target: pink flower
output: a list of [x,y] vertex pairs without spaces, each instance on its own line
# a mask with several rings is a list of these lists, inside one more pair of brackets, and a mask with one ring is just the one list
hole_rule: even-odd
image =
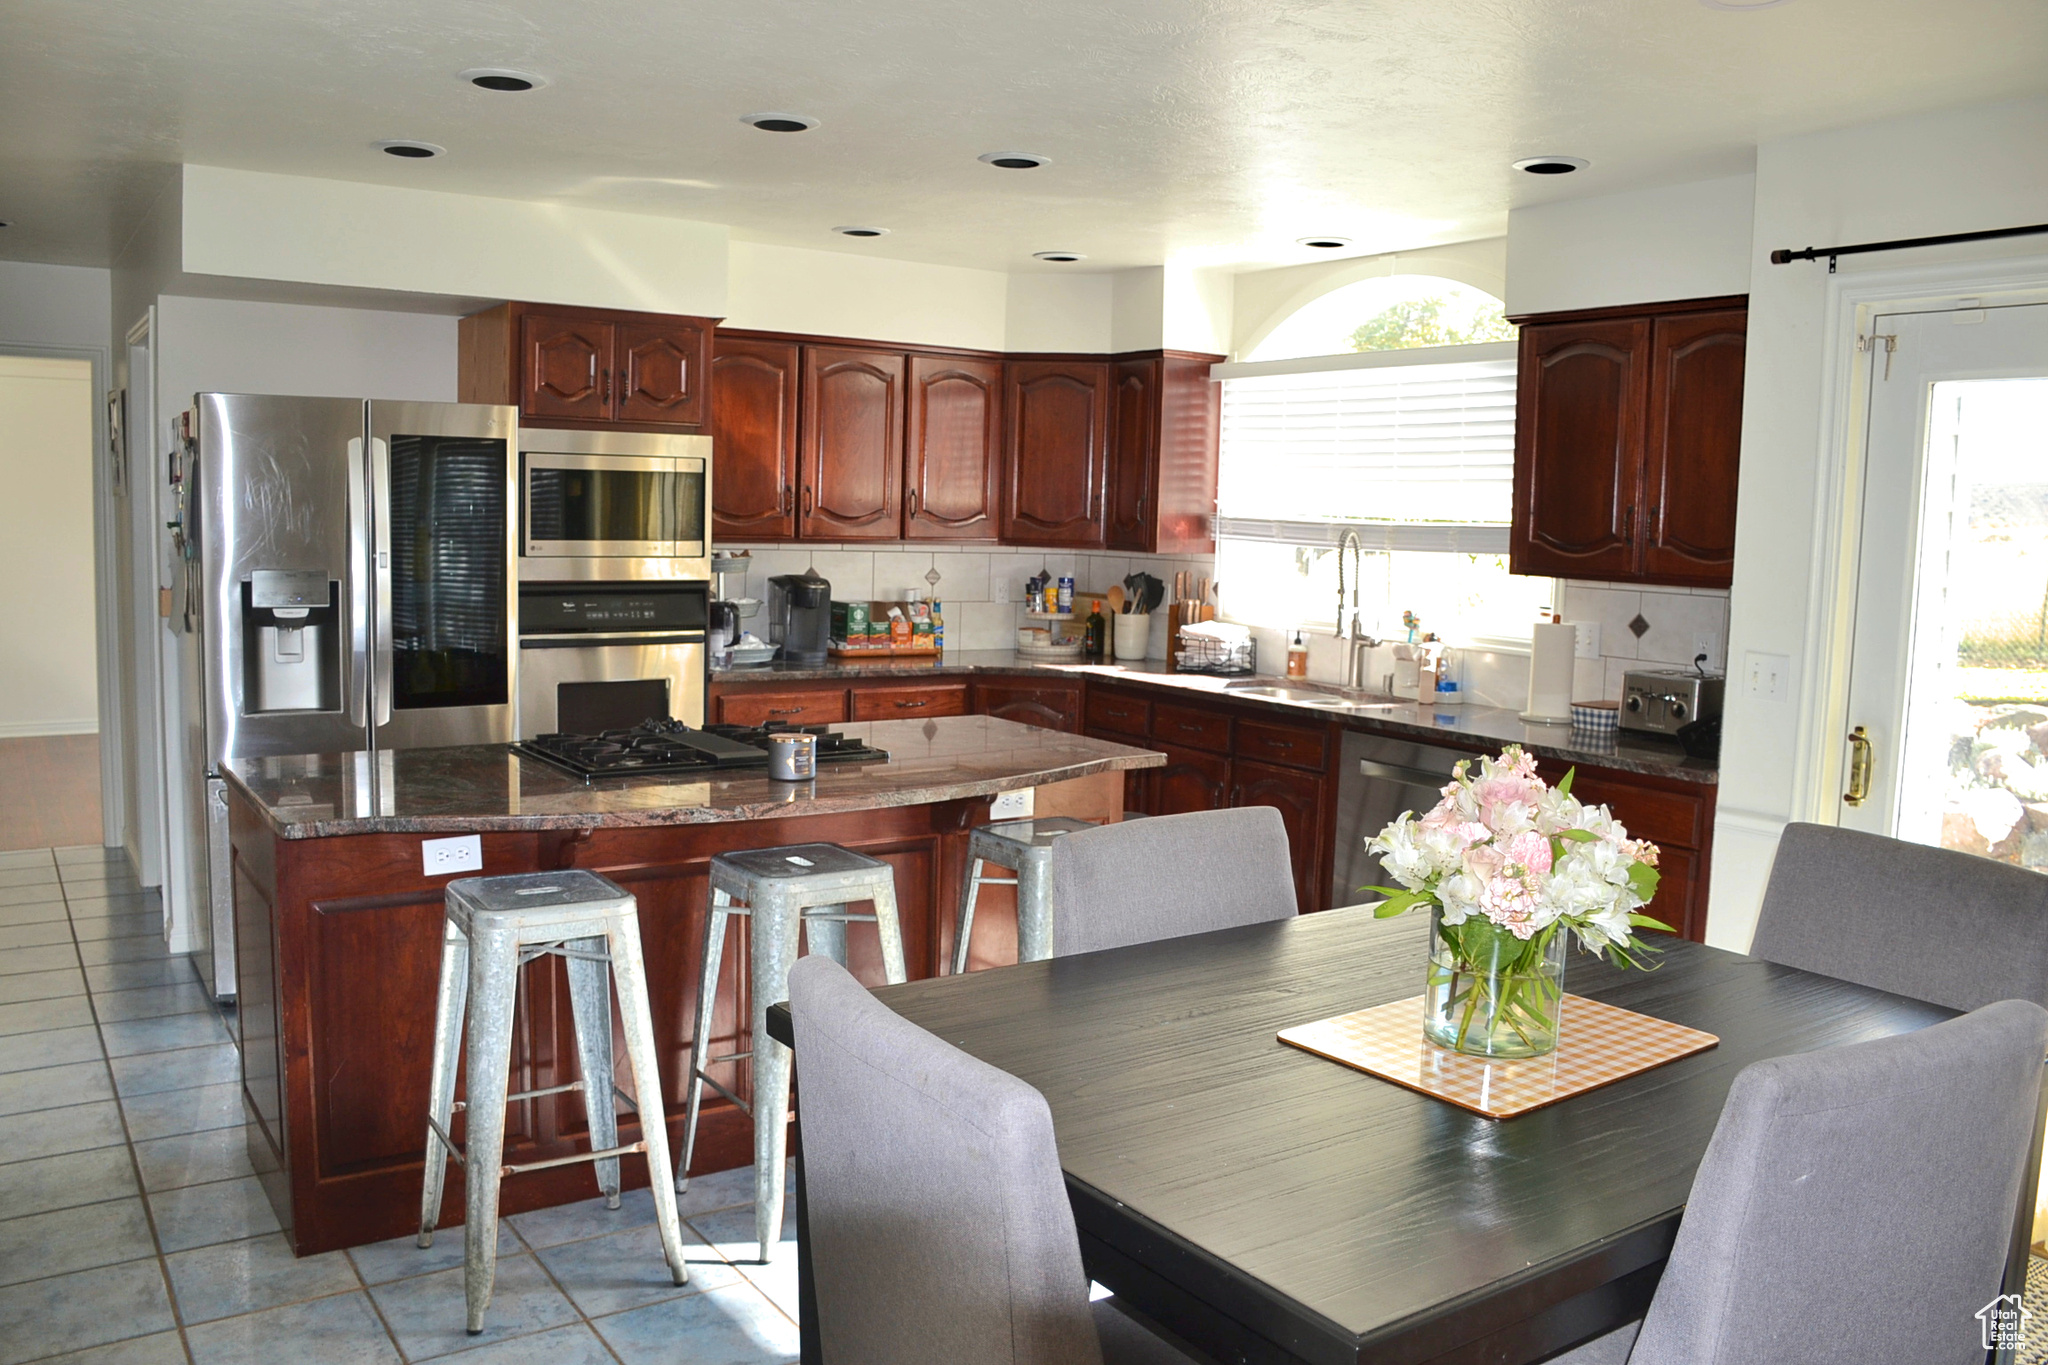
[[1523,832],[1510,840],[1505,851],[1508,861],[1524,869],[1523,875],[1532,881],[1547,875],[1552,867],[1552,851],[1549,839],[1535,832]]

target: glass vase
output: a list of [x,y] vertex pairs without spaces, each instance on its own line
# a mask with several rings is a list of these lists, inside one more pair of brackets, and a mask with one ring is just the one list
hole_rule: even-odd
[[1556,1048],[1569,930],[1557,923],[1523,940],[1476,913],[1456,926],[1445,926],[1441,907],[1433,909],[1424,1009],[1424,1036],[1435,1046],[1474,1056],[1522,1059],[1549,1054]]

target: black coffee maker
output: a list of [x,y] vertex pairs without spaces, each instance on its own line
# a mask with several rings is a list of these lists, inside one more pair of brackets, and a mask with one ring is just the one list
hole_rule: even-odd
[[769,579],[769,641],[780,646],[778,656],[784,663],[813,666],[827,662],[831,615],[831,585],[811,568],[800,575],[778,575]]

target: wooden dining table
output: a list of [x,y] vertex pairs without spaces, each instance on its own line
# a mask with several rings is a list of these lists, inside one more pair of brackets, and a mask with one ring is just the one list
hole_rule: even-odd
[[[1654,971],[1625,971],[1574,950],[1566,970],[1568,991],[1714,1034],[1719,1046],[1508,1120],[1493,1120],[1278,1042],[1280,1029],[1420,994],[1428,923],[1420,914],[1383,922],[1359,907],[1121,949],[881,988],[876,996],[906,1018],[1042,1091],[1049,1103],[1088,1274],[1127,1303],[1225,1362],[1529,1363],[1641,1316],[1658,1284],[1695,1174],[1735,1075],[1753,1061],[1911,1032],[1955,1013],[1937,1006],[1689,942],[1666,940]],[[805,1265],[804,1361],[821,1361]],[[778,1006],[769,1031],[787,1042],[789,1015]],[[2016,1218],[2016,1265],[2023,1274],[2026,1240]]]

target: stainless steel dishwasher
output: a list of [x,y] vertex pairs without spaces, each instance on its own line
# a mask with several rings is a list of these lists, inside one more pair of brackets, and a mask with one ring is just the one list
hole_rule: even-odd
[[1384,897],[1358,889],[1368,885],[1394,885],[1364,843],[1405,811],[1428,812],[1439,800],[1456,762],[1476,757],[1469,752],[1349,730],[1344,735],[1339,790],[1332,894],[1329,903],[1333,908],[1377,901]]

